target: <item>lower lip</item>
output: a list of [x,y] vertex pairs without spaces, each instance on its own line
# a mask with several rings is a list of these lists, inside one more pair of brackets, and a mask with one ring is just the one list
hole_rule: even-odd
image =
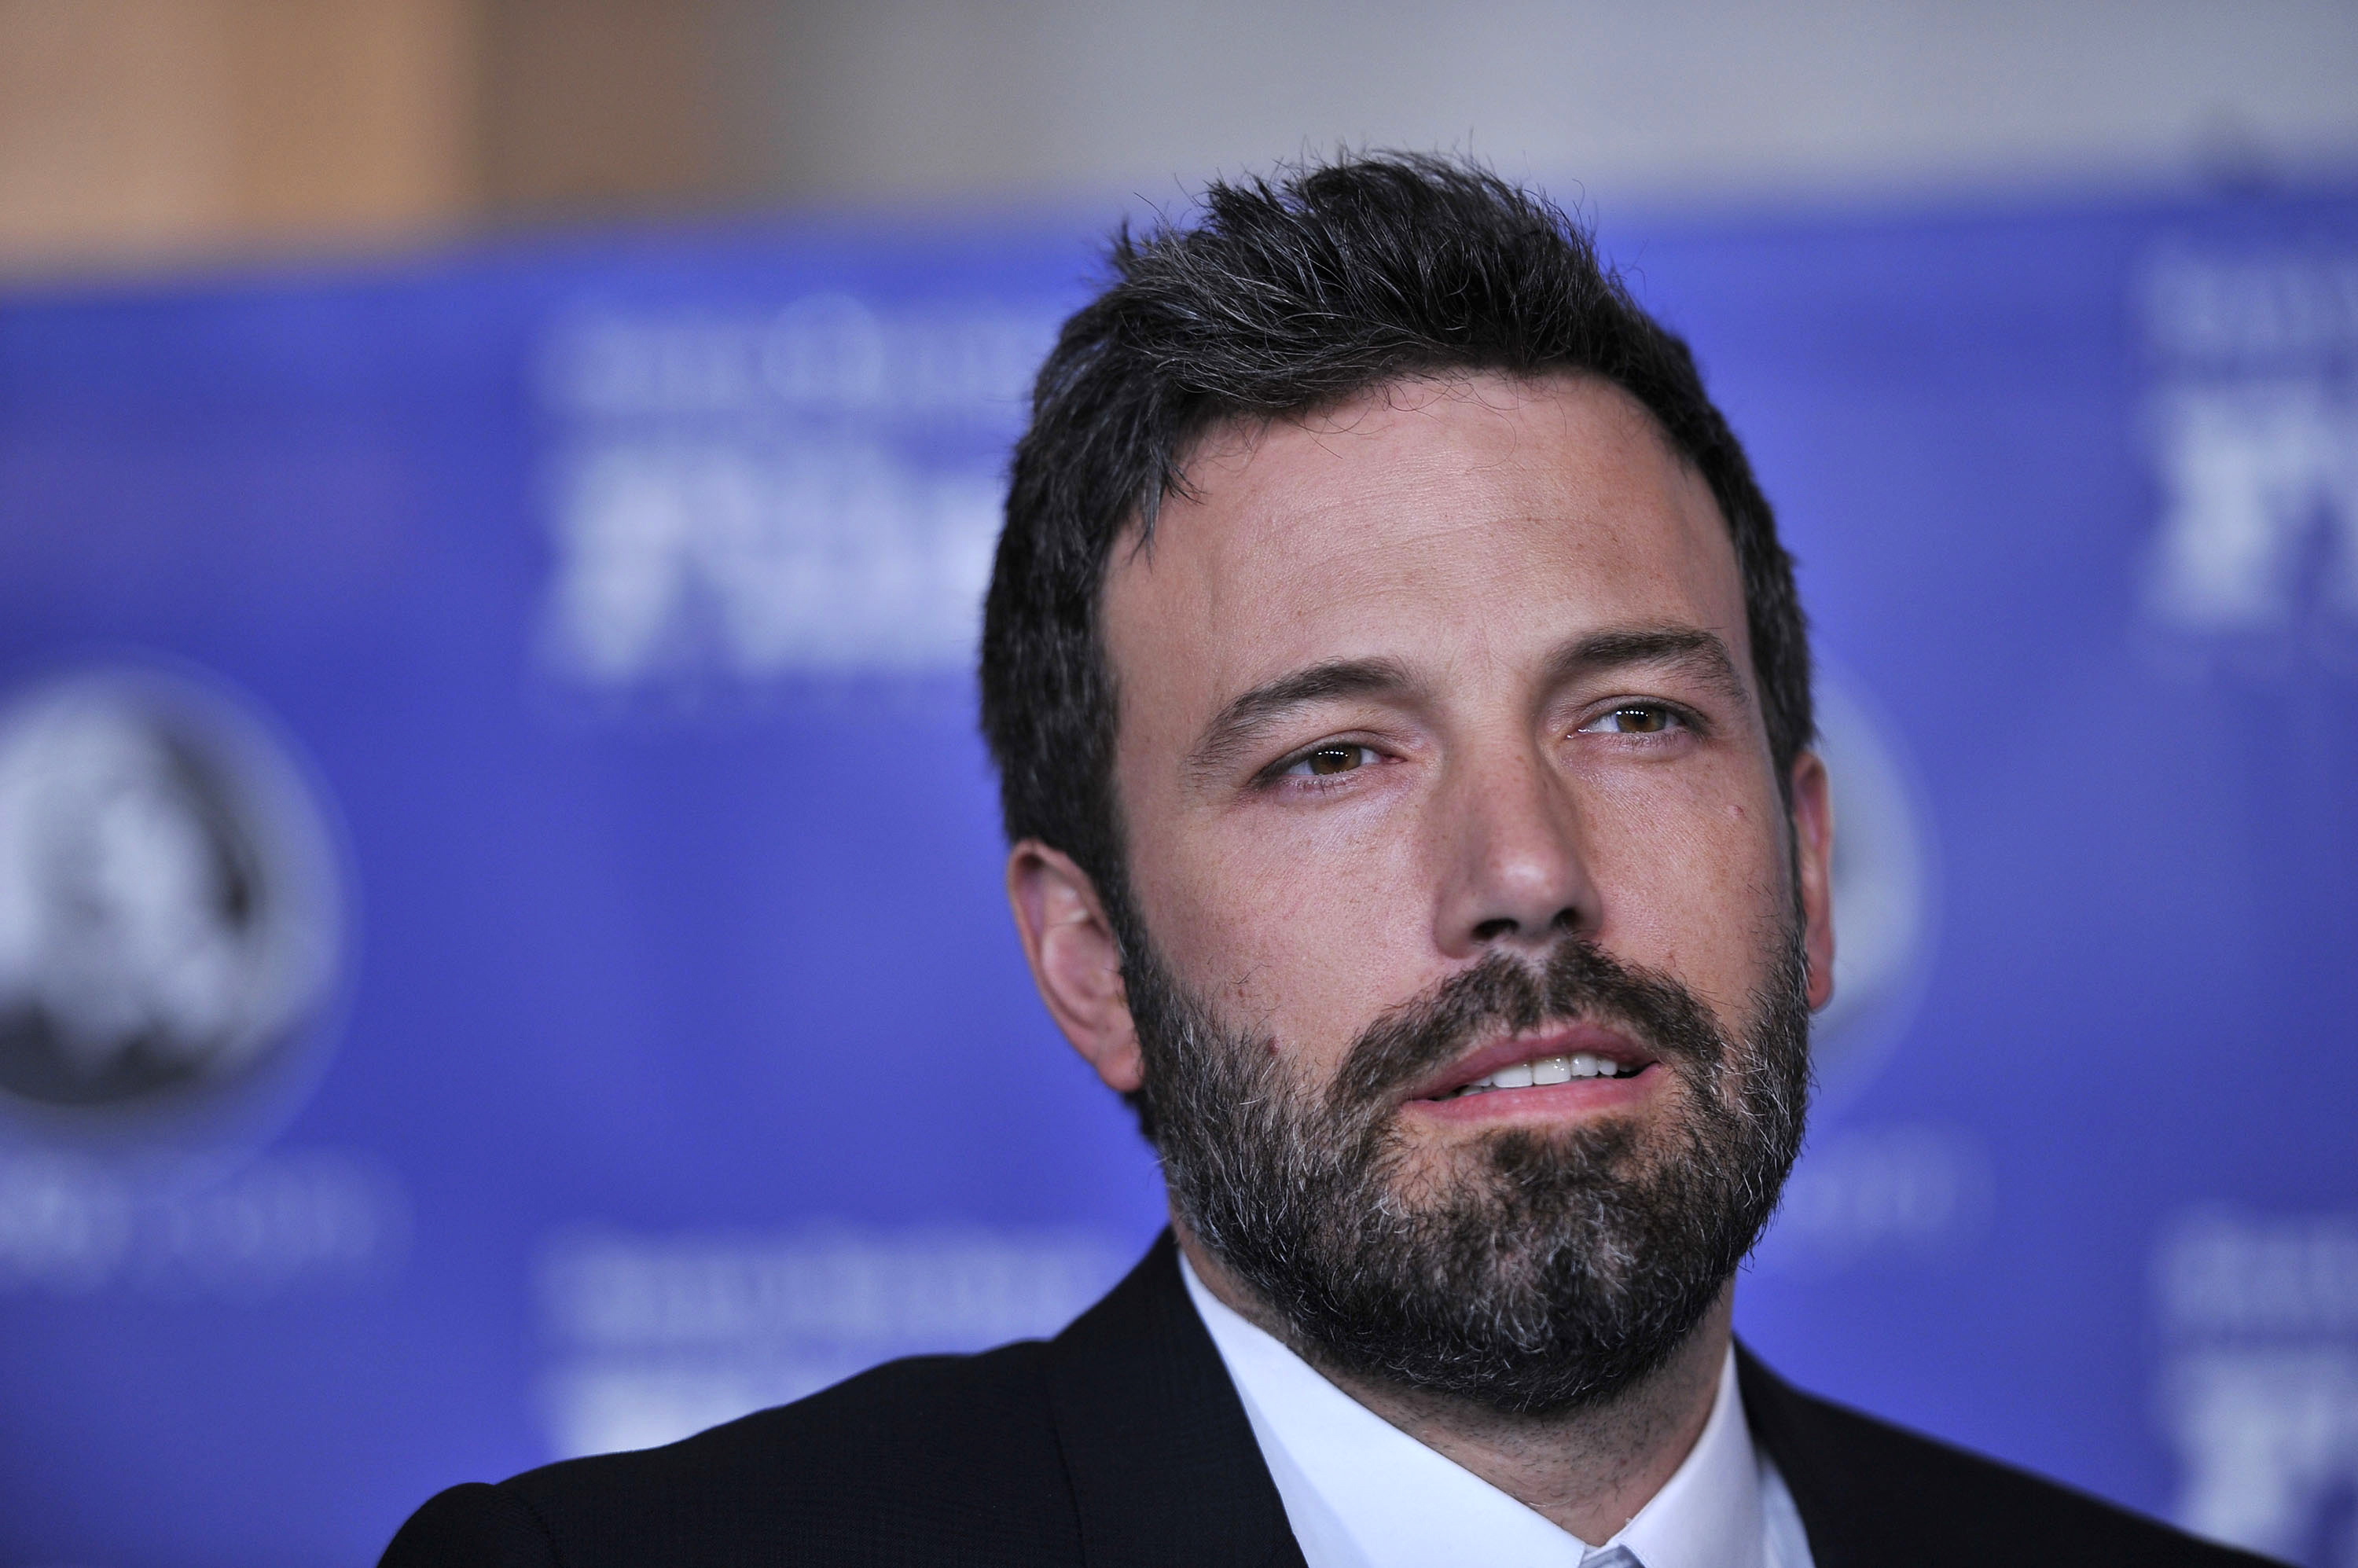
[[1649,1064],[1641,1072],[1628,1076],[1574,1079],[1563,1083],[1405,1102],[1404,1109],[1446,1123],[1531,1119],[1563,1119],[1632,1106],[1650,1097],[1663,1072],[1659,1064]]

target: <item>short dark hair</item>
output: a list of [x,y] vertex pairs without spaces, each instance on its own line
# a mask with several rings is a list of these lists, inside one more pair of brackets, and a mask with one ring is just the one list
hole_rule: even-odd
[[1134,526],[1149,536],[1162,499],[1186,490],[1184,464],[1199,438],[1227,422],[1297,416],[1407,378],[1447,373],[1594,374],[1618,385],[1650,411],[1671,446],[1707,482],[1731,534],[1745,595],[1752,657],[1780,789],[1813,730],[1807,631],[1788,557],[1742,449],[1707,395],[1688,347],[1637,305],[1617,273],[1599,265],[1591,234],[1553,204],[1468,161],[1381,152],[1280,169],[1278,177],[1212,183],[1191,228],[1164,222],[1140,237],[1125,223],[1110,245],[1111,283],[1065,323],[1036,381],[1030,427],[1015,449],[1005,523],[986,600],[980,661],[982,725],[999,770],[1005,833],[1058,847],[1095,880],[1123,939],[1133,937],[1120,823],[1112,774],[1119,703],[1099,627],[1102,591],[1112,546]]

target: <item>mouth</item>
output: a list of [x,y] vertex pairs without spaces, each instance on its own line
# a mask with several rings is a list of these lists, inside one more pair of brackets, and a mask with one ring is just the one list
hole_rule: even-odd
[[1520,1092],[1567,1086],[1597,1087],[1643,1077],[1657,1065],[1655,1058],[1614,1029],[1585,1022],[1523,1033],[1494,1042],[1461,1057],[1404,1097],[1407,1101],[1455,1105],[1487,1097],[1505,1096],[1496,1108],[1508,1109],[1508,1102],[1540,1098]]

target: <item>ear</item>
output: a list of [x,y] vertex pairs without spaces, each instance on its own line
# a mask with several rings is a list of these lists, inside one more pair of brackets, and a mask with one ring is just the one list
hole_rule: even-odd
[[1808,999],[1812,1011],[1823,1009],[1833,999],[1834,946],[1831,880],[1834,825],[1827,770],[1818,754],[1804,750],[1795,759],[1790,778],[1791,812],[1801,904],[1805,925],[1804,946],[1809,972]]
[[1011,849],[1007,869],[1008,892],[1016,924],[1035,983],[1050,1014],[1068,1041],[1110,1088],[1126,1095],[1142,1084],[1142,1058],[1120,976],[1118,944],[1092,880],[1065,853],[1036,840],[1024,840]]

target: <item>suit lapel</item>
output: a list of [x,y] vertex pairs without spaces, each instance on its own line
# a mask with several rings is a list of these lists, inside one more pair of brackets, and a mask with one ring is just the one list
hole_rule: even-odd
[[1879,1499],[1862,1495],[1855,1470],[1835,1461],[1804,1398],[1761,1364],[1739,1340],[1736,1346],[1739,1390],[1748,1427],[1757,1445],[1772,1460],[1790,1493],[1807,1535],[1814,1568],[1860,1568],[1877,1562],[1879,1554],[1863,1534],[1863,1522],[1879,1517],[1887,1506]]
[[1048,1363],[1049,1400],[1079,1519],[1085,1562],[1092,1568],[1196,1568],[1208,1563],[1276,1568],[1303,1563],[1247,1417],[1216,1347],[1185,1295],[1174,1239],[1167,1230],[1130,1276],[1054,1341]]

